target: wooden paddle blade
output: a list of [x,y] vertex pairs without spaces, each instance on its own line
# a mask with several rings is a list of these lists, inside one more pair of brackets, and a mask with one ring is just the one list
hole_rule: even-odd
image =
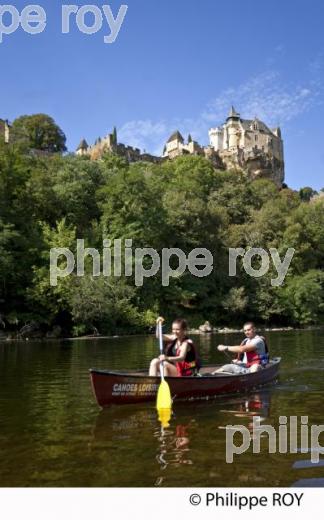
[[164,380],[162,380],[158,390],[156,406],[158,410],[163,409],[171,409],[172,405],[172,401],[170,389],[168,383]]
[[160,421],[163,428],[168,428],[171,417],[171,408],[166,408],[168,409],[158,409],[158,415],[159,421]]

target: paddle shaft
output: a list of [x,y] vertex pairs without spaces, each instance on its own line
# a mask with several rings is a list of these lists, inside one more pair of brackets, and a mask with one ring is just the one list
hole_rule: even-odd
[[224,349],[223,353],[227,356],[225,357],[229,357],[227,358],[230,359],[232,362],[232,358],[228,352],[229,351],[225,351]]
[[[157,401],[156,405],[158,412],[160,421],[163,426],[168,427],[171,416],[172,399],[170,389],[168,383],[164,378],[164,363],[162,360],[160,363],[160,368],[161,382],[158,390],[157,397]],[[160,353],[162,356],[163,352],[163,345],[162,326],[161,322],[158,322],[158,334]]]
[[[163,352],[163,339],[162,328],[162,324],[159,320],[158,325],[158,333],[159,343],[160,353],[162,356]],[[163,360],[160,364],[160,372],[162,381],[164,381],[164,365]]]

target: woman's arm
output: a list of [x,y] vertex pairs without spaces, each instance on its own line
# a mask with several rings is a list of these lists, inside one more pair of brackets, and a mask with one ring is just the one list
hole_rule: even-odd
[[[162,340],[166,342],[174,341],[176,338],[177,337],[171,334],[163,334],[162,332]],[[164,322],[164,318],[162,317],[158,317],[156,321],[156,338],[159,338],[159,323],[161,323],[161,327],[162,326]]]
[[[171,334],[162,334],[162,339],[164,342],[168,342],[172,341],[176,339],[176,336],[175,336]],[[158,327],[157,325],[156,330],[156,338],[159,338]]]
[[166,356],[164,355],[160,356],[161,361],[168,361],[174,363],[184,361],[186,357],[189,347],[188,342],[186,341],[181,345],[180,350],[180,354],[177,356]]

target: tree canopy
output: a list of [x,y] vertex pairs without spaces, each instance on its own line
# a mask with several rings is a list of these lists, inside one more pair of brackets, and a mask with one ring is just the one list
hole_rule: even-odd
[[[93,332],[112,333],[143,331],[153,324],[155,315],[160,312],[170,317],[185,316],[193,327],[208,319],[214,326],[236,324],[248,318],[267,325],[308,325],[320,323],[324,316],[324,197],[312,196],[309,188],[296,192],[286,187],[279,191],[271,181],[263,179],[252,181],[237,171],[218,171],[203,157],[185,156],[158,164],[143,162],[129,164],[122,158],[107,153],[101,161],[92,161],[86,157],[56,154],[30,154],[14,143],[9,145],[2,143],[0,147],[0,314],[7,328],[19,328],[32,321],[37,321],[46,330],[59,325],[65,334]],[[187,272],[171,279],[169,287],[162,287],[160,275],[145,279],[142,287],[135,287],[133,275],[116,277],[93,276],[91,257],[86,261],[84,278],[73,275],[59,279],[56,287],[50,286],[50,247],[66,247],[75,253],[77,237],[84,239],[85,247],[94,247],[103,255],[103,239],[132,239],[134,248],[152,247],[160,254],[163,248],[180,248],[187,254],[196,247],[208,248],[214,259],[214,267],[210,276],[198,278]],[[275,248],[283,258],[289,248],[295,248],[295,253],[282,286],[273,287],[269,281],[275,274],[272,266],[264,277],[252,278],[243,269],[242,260],[238,260],[236,276],[228,276],[228,249],[235,246],[248,250],[252,247]],[[47,115],[17,118],[13,127],[27,138],[30,147],[51,152],[62,152],[65,148],[65,136]],[[65,265],[63,256],[59,265]]]
[[45,114],[36,114],[34,115],[25,115],[18,118],[13,122],[11,131],[13,140],[23,143],[30,149],[51,153],[60,153],[66,151],[66,137],[64,133],[51,117]]

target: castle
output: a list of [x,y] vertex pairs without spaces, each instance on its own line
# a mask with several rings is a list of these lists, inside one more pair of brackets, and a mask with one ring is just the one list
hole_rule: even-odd
[[233,106],[223,126],[209,129],[210,146],[219,156],[227,168],[238,167],[248,172],[252,178],[259,177],[264,177],[271,178],[280,188],[284,180],[284,159],[283,142],[280,128],[270,129],[261,121],[256,117],[252,120],[242,119]]
[[101,158],[104,152],[108,151],[124,157],[130,162],[141,161],[159,162],[187,154],[204,156],[213,162],[216,168],[225,170],[236,169],[244,171],[252,178],[264,177],[273,180],[279,188],[283,185],[284,177],[284,154],[280,128],[271,129],[256,117],[250,120],[241,118],[239,113],[232,106],[224,125],[209,129],[209,137],[210,145],[202,146],[189,135],[186,143],[178,129],[166,141],[161,158],[146,153],[142,154],[138,148],[133,148],[117,142],[117,133],[116,129],[105,137],[97,140],[93,146],[89,146],[86,141],[82,140],[76,151],[76,155],[89,155],[93,160]]
[[[209,129],[209,146],[202,146],[189,135],[186,143],[178,129],[171,135],[164,146],[162,156],[156,156],[143,152],[139,149],[118,142],[116,128],[103,138],[98,138],[91,147],[83,138],[75,153],[80,156],[87,156],[94,160],[100,159],[106,151],[125,158],[129,162],[145,161],[157,163],[183,155],[197,155],[206,157],[213,163],[216,168],[224,170],[234,169],[244,171],[251,178],[267,178],[273,180],[278,187],[282,186],[284,179],[284,159],[283,142],[280,128],[271,129],[256,117],[250,120],[241,118],[239,113],[232,106],[224,125]],[[0,119],[0,139],[6,143],[10,141],[10,125],[8,121]]]
[[126,158],[128,162],[146,161],[153,162],[159,162],[161,158],[145,153],[141,153],[140,149],[125,145],[117,142],[117,131],[115,127],[112,133],[108,134],[102,138],[99,137],[93,145],[89,146],[85,139],[82,139],[76,151],[76,154],[82,156],[87,155],[93,160],[100,159],[105,152],[113,153],[122,157]]

